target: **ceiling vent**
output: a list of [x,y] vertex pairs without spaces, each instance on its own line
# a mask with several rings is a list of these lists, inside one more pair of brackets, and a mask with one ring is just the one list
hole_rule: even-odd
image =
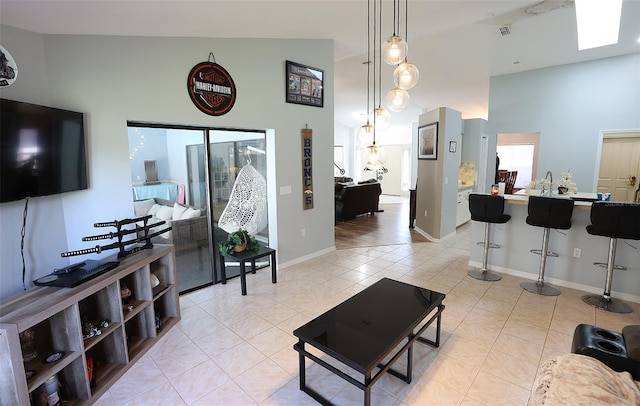
[[500,26],[499,29],[500,33],[502,36],[506,36],[510,34],[510,25],[507,24],[507,25]]

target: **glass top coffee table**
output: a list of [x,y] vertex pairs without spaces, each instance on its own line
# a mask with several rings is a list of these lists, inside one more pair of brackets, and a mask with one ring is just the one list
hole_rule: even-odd
[[[420,341],[438,348],[440,342],[441,316],[445,307],[442,302],[446,295],[387,278],[384,278],[292,332],[300,340],[294,345],[294,349],[299,352],[300,389],[322,404],[327,405],[331,402],[306,385],[305,364],[306,357],[329,370],[364,391],[364,406],[370,405],[372,387],[386,371],[410,384],[412,373],[412,351],[414,342]],[[331,357],[362,375],[361,379],[357,379],[305,349],[306,344]],[[392,369],[391,366],[407,351],[407,368],[404,374]],[[436,336],[434,341],[420,336],[431,324],[437,320]]]

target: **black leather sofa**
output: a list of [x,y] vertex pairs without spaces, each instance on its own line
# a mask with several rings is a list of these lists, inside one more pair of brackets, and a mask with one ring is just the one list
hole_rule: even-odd
[[358,184],[348,185],[336,183],[335,192],[335,214],[336,220],[346,220],[351,219],[359,215],[368,213],[373,214],[378,211],[379,197],[381,193],[381,187],[379,182],[375,181],[365,181]]

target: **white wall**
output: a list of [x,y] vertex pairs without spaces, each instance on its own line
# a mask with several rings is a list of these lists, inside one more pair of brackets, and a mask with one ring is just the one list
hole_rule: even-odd
[[[333,217],[334,213],[332,168],[333,148],[333,42],[326,40],[292,40],[118,37],[55,35],[40,35],[7,26],[0,26],[3,46],[11,52],[19,66],[18,81],[2,91],[2,97],[85,112],[88,141],[90,190],[53,197],[34,199],[28,232],[27,280],[31,280],[48,273],[61,262],[60,252],[70,249],[88,248],[81,240],[82,236],[95,233],[93,222],[129,217],[133,213],[126,120],[166,123],[274,130],[274,169],[277,188],[291,184],[294,193],[287,195],[270,194],[269,207],[277,207],[277,218],[287,219],[277,226],[278,257],[281,264],[334,247]],[[237,86],[237,100],[232,110],[224,116],[210,117],[197,110],[188,97],[186,85],[187,74],[194,65],[207,59],[209,52],[214,52],[217,63],[229,71]],[[0,205],[2,257],[0,261],[0,299],[21,290],[21,265],[19,253],[22,202]],[[285,103],[285,60],[292,60],[325,70],[324,109]],[[314,131],[313,164],[315,208],[302,211],[302,179],[300,131],[306,125]],[[51,222],[57,222],[61,228],[34,222],[39,211]],[[301,228],[307,228],[306,237],[300,238]]]
[[540,132],[540,148],[537,178],[541,178],[550,169],[556,178],[563,172],[570,170],[580,192],[594,192],[597,173],[602,130],[640,129],[640,53],[628,55],[568,65],[558,66],[491,78],[489,98],[489,121],[491,134]]

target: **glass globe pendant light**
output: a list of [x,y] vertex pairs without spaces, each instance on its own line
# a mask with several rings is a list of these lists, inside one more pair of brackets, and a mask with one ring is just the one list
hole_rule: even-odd
[[402,62],[405,58],[407,54],[408,48],[408,44],[402,37],[398,36],[394,33],[392,36],[388,37],[382,45],[382,56],[385,62],[390,65],[396,65]]
[[368,123],[359,128],[356,134],[356,138],[359,145],[363,146],[367,146],[372,144],[374,137],[374,125]]
[[396,112],[400,112],[404,110],[408,106],[410,98],[407,91],[398,87],[396,87],[389,91],[386,97],[387,105],[390,111]]
[[413,64],[406,61],[397,66],[393,73],[393,77],[395,85],[401,89],[407,90],[413,88],[417,84],[419,77],[419,73],[418,68]]
[[373,170],[377,170],[383,168],[385,161],[386,163],[387,154],[385,150],[380,146],[379,146],[374,143],[364,149],[363,158],[364,164],[366,169]]

